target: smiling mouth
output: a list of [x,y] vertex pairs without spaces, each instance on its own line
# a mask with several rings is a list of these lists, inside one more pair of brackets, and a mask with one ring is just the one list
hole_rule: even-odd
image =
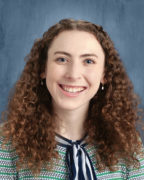
[[65,91],[71,93],[78,93],[83,91],[87,88],[86,87],[82,86],[70,86],[59,84],[60,87]]

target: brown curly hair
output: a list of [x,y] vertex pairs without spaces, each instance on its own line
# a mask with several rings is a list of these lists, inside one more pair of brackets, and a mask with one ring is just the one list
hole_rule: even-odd
[[128,76],[111,39],[101,26],[82,20],[64,19],[48,29],[48,31],[44,33],[42,38],[36,40],[29,54],[25,57],[26,64],[22,73],[19,79],[14,86],[13,91],[9,96],[9,100],[7,110],[2,113],[2,118],[5,122],[2,128],[2,133],[5,138],[4,144],[10,140],[20,159],[17,162],[17,168],[20,169],[25,163],[31,169],[33,173],[39,173],[43,165],[48,169],[51,169],[53,164],[53,159],[58,159],[59,155],[55,150],[57,144],[55,140],[55,131],[56,123],[54,120],[54,115],[51,102],[51,96],[45,84],[41,86],[41,80],[40,76],[43,71],[44,73],[47,57],[47,53],[55,37],[61,32],[75,30],[88,32],[94,35],[101,45],[105,54],[105,78],[106,82],[104,91],[101,91],[101,86],[95,96],[91,99],[87,118],[85,122],[85,132],[89,134],[87,141],[89,144],[93,144],[97,146],[97,151],[96,155],[97,163],[96,165],[99,170],[105,169],[107,167],[112,171],[114,170],[113,166],[117,164],[119,159],[123,158],[128,166],[134,164],[139,165],[134,155],[140,153],[141,143],[139,139],[139,134],[135,128],[136,122],[143,120],[139,113],[140,109],[138,106],[140,102],[139,96],[134,93],[133,86]]

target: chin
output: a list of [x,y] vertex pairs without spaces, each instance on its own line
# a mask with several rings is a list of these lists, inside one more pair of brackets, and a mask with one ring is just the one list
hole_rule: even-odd
[[79,104],[75,102],[73,103],[66,103],[64,104],[63,102],[63,105],[59,105],[56,107],[59,107],[61,109],[70,111],[82,108],[86,109],[85,108],[85,106],[88,106],[85,104]]
[[74,110],[80,108],[77,106],[73,106],[75,105],[71,106],[70,105],[68,106],[59,106],[60,109],[67,110],[69,111]]

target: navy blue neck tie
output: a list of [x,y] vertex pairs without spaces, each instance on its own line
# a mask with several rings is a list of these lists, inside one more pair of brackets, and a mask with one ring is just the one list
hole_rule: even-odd
[[73,141],[66,138],[58,134],[56,134],[56,141],[60,144],[66,147],[67,148],[66,153],[66,160],[69,171],[69,180],[97,180],[95,171],[94,170],[91,160],[87,152],[84,147],[85,147],[86,144],[84,140],[87,136],[85,134],[85,137],[80,140],[76,141]]

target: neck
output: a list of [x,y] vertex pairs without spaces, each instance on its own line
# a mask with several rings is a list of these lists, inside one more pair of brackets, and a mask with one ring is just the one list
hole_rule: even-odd
[[88,110],[88,106],[86,106],[82,108],[78,108],[74,110],[66,110],[58,108],[54,108],[55,110],[56,117],[56,121],[57,125],[56,132],[62,136],[66,137],[68,139],[74,140],[78,140],[82,138],[85,134],[86,132],[84,130],[84,123],[86,119]]

